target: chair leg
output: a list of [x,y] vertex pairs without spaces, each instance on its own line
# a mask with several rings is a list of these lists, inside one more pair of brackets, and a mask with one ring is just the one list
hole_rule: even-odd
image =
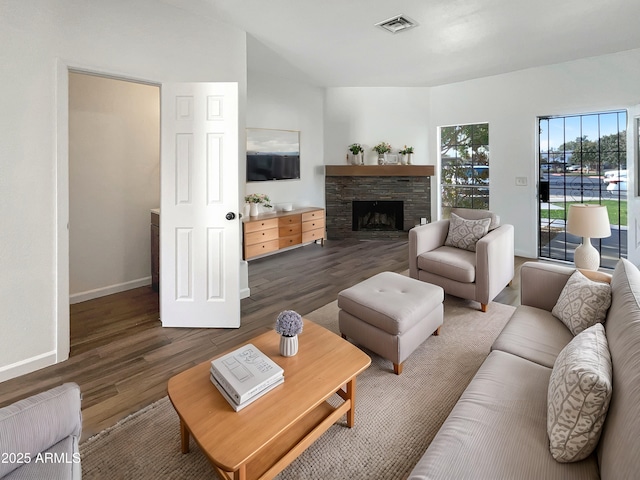
[[402,372],[403,366],[402,362],[398,364],[394,363],[394,372],[396,375],[400,375]]
[[481,303],[481,310],[482,312],[486,312],[488,307],[488,305],[483,303]]

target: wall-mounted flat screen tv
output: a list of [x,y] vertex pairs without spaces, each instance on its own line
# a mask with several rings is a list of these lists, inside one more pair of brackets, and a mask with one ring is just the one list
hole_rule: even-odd
[[299,131],[247,128],[247,182],[300,179],[300,162]]

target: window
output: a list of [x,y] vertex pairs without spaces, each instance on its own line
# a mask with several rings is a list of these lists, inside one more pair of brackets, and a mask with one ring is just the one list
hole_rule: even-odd
[[539,257],[571,262],[576,248],[583,240],[568,233],[565,228],[567,213],[572,203],[598,204],[606,206],[611,226],[611,236],[603,239],[591,239],[593,246],[601,253],[601,267],[614,268],[619,258],[627,256],[627,183],[626,130],[627,116],[625,110],[577,115],[545,117],[539,118]]
[[489,127],[487,123],[442,127],[440,131],[442,213],[444,218],[448,218],[451,208],[460,207],[478,209],[489,209]]

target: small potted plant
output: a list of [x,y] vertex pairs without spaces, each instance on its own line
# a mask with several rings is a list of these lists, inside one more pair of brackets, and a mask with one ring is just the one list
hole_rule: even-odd
[[383,165],[385,163],[384,154],[391,152],[391,145],[385,142],[381,142],[372,148],[372,149],[378,153],[378,163],[379,165]]
[[270,199],[266,194],[253,193],[245,196],[245,202],[250,204],[250,216],[257,216],[259,213],[258,205],[262,205],[266,208],[271,208]]
[[351,153],[351,164],[355,165],[359,165],[363,164],[363,155],[364,150],[362,146],[357,143],[353,143],[348,148]]
[[291,310],[285,310],[278,315],[275,328],[276,332],[281,335],[280,342],[280,355],[287,357],[294,356],[298,350],[298,334],[302,333],[303,327],[302,317],[296,312]]
[[414,151],[413,147],[404,145],[403,149],[398,152],[401,156],[401,163],[406,165],[410,165],[412,160],[412,158]]

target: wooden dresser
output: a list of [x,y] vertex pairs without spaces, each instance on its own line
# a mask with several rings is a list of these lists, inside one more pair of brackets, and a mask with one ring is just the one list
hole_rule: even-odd
[[243,218],[243,243],[244,259],[246,260],[286,248],[319,240],[324,244],[325,234],[325,209],[314,207],[308,207],[290,211],[264,214],[254,217]]

